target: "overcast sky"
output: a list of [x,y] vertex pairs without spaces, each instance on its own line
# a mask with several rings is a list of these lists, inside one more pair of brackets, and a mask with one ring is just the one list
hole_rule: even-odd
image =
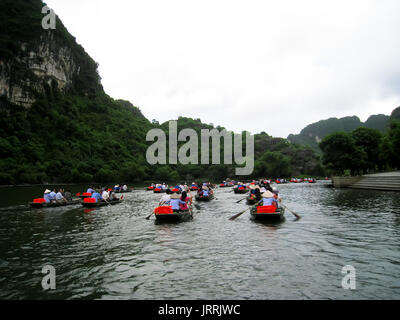
[[264,131],[274,136],[286,137],[290,133],[297,133],[308,124],[325,118],[357,115],[364,122],[370,114],[389,113],[400,104],[400,0],[294,1],[237,1],[147,0],[143,1],[121,0],[47,0],[47,4],[55,11],[69,31],[99,65],[99,71],[105,91],[113,98],[129,100],[140,109],[149,120],[156,119],[161,122],[176,118],[181,115],[200,119],[204,122],[223,126],[236,132],[247,130],[253,133]]

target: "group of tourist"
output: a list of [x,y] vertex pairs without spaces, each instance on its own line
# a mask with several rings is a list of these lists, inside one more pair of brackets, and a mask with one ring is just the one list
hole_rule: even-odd
[[104,187],[94,188],[91,186],[87,189],[86,193],[89,194],[90,192],[91,196],[89,197],[95,199],[95,202],[104,201],[114,201],[119,199],[116,195],[115,193],[126,187],[126,191],[128,186],[124,185],[120,190],[119,185],[115,185],[113,189]]
[[183,186],[182,187],[182,191],[181,195],[169,189],[166,189],[166,191],[161,198],[159,204],[159,206],[171,206],[174,212],[180,211],[184,211],[189,210],[189,208],[193,201],[193,197],[191,192],[189,188],[185,185]]
[[70,191],[69,190],[65,191],[64,189],[58,189],[58,190],[55,188],[51,190],[47,189],[44,191],[44,195],[43,197],[46,203],[50,203],[54,202],[65,203],[72,200],[72,195]]
[[257,206],[258,205],[268,206],[275,205],[278,209],[280,200],[278,194],[279,194],[278,190],[274,187],[271,187],[269,183],[260,183],[254,182],[247,187],[250,189],[250,194],[249,198],[252,200],[255,200]]

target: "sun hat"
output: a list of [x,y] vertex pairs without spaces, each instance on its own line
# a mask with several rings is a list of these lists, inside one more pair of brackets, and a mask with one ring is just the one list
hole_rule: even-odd
[[262,192],[263,193],[267,191],[265,188],[266,187],[261,187],[260,192]]
[[178,194],[174,193],[170,195],[170,198],[173,199],[179,199],[180,197]]
[[272,192],[268,191],[267,191],[263,193],[262,196],[264,198],[273,198],[274,196],[274,194]]
[[44,192],[44,194],[47,194],[52,192],[48,189],[47,188]]

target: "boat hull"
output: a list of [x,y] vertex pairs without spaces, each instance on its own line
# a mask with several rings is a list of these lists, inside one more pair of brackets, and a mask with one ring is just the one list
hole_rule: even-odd
[[77,199],[78,200],[74,200],[66,202],[61,202],[43,203],[38,203],[30,202],[29,204],[31,208],[47,208],[58,207],[74,205],[80,204],[81,200]]
[[251,219],[255,220],[270,221],[283,221],[284,219],[284,215],[285,209],[283,208],[278,208],[276,212],[270,213],[257,213],[256,210],[258,210],[254,207],[253,207],[250,212],[251,216]]
[[103,201],[92,203],[81,202],[82,206],[88,208],[95,208],[109,205],[114,205],[122,202],[124,200],[111,200],[113,201],[108,201],[108,203],[104,201]]
[[236,188],[234,190],[235,195],[236,194],[244,194],[248,192],[248,190],[246,189],[240,190]]
[[180,211],[171,213],[156,213],[155,216],[157,221],[168,222],[175,222],[186,221],[192,219],[193,217],[189,209],[184,211]]
[[209,201],[214,199],[214,195],[210,195],[206,197],[201,197],[197,195],[195,197],[196,202],[197,201]]

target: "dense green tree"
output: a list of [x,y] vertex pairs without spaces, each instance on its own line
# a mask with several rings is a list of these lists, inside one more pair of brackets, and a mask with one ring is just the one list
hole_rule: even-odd
[[360,167],[365,173],[370,169],[375,170],[379,162],[380,149],[382,138],[382,134],[377,130],[364,127],[360,127],[352,131],[351,135],[354,140],[355,145],[361,148],[366,153],[367,157],[363,163],[364,165],[362,168],[360,163]]
[[329,135],[320,142],[320,147],[323,152],[323,164],[336,173],[343,174],[345,170],[350,170],[352,174],[359,173],[360,170],[365,167],[365,162],[367,158],[367,155],[362,148],[357,146],[354,140],[350,134],[343,132],[338,132]]

